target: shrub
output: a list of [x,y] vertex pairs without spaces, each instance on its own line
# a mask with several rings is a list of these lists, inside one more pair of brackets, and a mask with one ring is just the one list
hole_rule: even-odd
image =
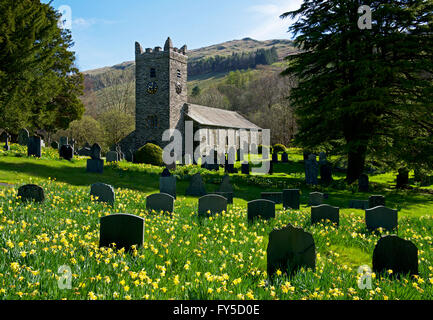
[[273,151],[276,152],[284,152],[286,151],[286,147],[284,145],[280,144],[275,144],[273,148]]
[[148,143],[144,145],[144,146],[137,150],[134,156],[134,163],[138,163],[149,164],[157,166],[161,166],[163,165],[162,154],[162,149],[158,146],[154,144],[150,143]]

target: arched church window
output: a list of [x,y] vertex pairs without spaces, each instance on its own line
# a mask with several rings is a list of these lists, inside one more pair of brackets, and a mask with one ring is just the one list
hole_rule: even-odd
[[156,69],[155,68],[151,68],[150,71],[150,77],[152,78],[156,78]]
[[158,121],[157,116],[153,115],[152,116],[148,116],[146,120],[148,128],[153,129],[158,127]]

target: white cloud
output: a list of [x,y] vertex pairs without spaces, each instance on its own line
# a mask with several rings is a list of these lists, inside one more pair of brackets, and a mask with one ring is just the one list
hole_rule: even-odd
[[76,27],[80,29],[85,29],[97,24],[103,24],[107,25],[110,24],[114,24],[118,22],[116,21],[102,19],[92,18],[84,19],[86,18],[75,18],[77,19],[73,19],[72,24],[73,27]]
[[259,40],[265,40],[279,38],[288,38],[290,37],[287,31],[291,21],[290,19],[281,19],[280,15],[286,12],[298,9],[303,1],[301,0],[270,0],[263,4],[251,6],[247,10],[248,12],[257,23],[256,27],[249,32],[247,36]]

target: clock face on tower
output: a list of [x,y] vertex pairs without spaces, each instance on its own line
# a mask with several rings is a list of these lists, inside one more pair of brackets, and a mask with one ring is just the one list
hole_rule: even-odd
[[182,92],[182,86],[178,81],[176,84],[176,90],[177,94],[181,94]]
[[153,94],[157,93],[158,89],[157,83],[154,81],[152,81],[147,84],[147,91],[149,94]]

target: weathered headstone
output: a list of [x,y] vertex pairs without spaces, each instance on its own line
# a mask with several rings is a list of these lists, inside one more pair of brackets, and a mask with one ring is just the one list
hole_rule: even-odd
[[144,219],[140,217],[128,214],[111,214],[113,215],[103,216],[100,220],[100,238],[99,247],[110,247],[115,244],[116,249],[124,248],[128,250],[135,245],[137,249],[143,245],[144,235]]
[[233,193],[234,192],[233,187],[230,182],[230,177],[227,175],[226,174],[223,178],[218,190],[220,192],[229,192]]
[[213,194],[222,196],[227,199],[227,203],[229,204],[233,204],[233,200],[234,196],[232,192],[213,192],[208,194]]
[[44,189],[41,187],[37,185],[32,184],[28,184],[28,185],[21,186],[18,190],[18,196],[21,197],[22,202],[23,201],[29,201],[42,202],[45,200]]
[[104,160],[102,159],[87,159],[87,163],[86,172],[91,173],[93,173],[102,174],[104,169]]
[[244,162],[243,164],[242,162],[241,169],[241,173],[247,175],[251,174],[250,173],[250,166],[249,162]]
[[327,163],[328,163],[326,153],[324,152],[320,152],[319,155],[319,165],[323,165]]
[[263,199],[259,199],[249,202],[248,203],[248,211],[247,218],[248,216],[248,221],[252,221],[257,218],[265,219],[266,220],[270,219],[275,218],[275,202],[268,200]]
[[294,210],[299,210],[300,208],[300,190],[298,189],[285,189],[282,194],[283,206],[283,208],[290,208]]
[[306,162],[305,160],[306,180],[306,184],[313,185],[317,185],[318,183],[318,178],[317,180],[319,168],[318,164],[316,160],[316,155],[312,154],[308,156],[308,160]]
[[404,188],[408,186],[409,184],[409,171],[405,168],[400,168],[398,171],[398,173],[396,181],[396,188]]
[[364,210],[369,208],[369,201],[367,200],[359,200],[353,199],[355,200],[350,200],[349,204],[349,208],[357,209],[361,209]]
[[328,185],[329,184],[333,181],[332,174],[332,167],[329,163],[325,162],[327,163],[321,165],[320,168],[320,175],[322,184]]
[[69,161],[73,158],[74,154],[74,150],[71,145],[67,144],[66,145],[62,145],[60,148],[59,157]]
[[411,241],[405,240],[394,235],[388,235],[381,238],[377,243],[373,252],[373,272],[380,274],[385,273],[389,270],[392,270],[394,275],[400,276],[408,274],[413,275],[418,275],[418,248]]
[[59,150],[63,145],[67,145],[69,144],[68,141],[68,137],[60,137],[59,142]]
[[368,175],[364,174],[361,174],[358,180],[358,188],[359,192],[368,192],[369,190],[369,180]]
[[369,230],[375,230],[381,228],[391,231],[398,227],[398,211],[393,209],[388,208],[383,206],[378,206],[373,208],[367,209],[365,211],[365,219],[366,225]]
[[201,175],[197,173],[190,178],[190,183],[187,189],[186,194],[188,196],[199,196],[199,197],[203,196],[207,194]]
[[161,175],[160,179],[159,180],[159,187],[160,193],[163,193],[171,195],[175,200],[176,198],[176,177],[172,175],[171,174],[167,168],[166,168]]
[[209,194],[211,195],[206,195],[200,198],[199,197],[198,206],[198,212],[199,216],[204,216],[213,215],[217,213],[220,213],[224,211],[226,212],[227,210],[227,199],[222,196],[214,194]]
[[86,156],[90,157],[91,155],[91,148],[87,147],[82,147],[84,148],[79,149],[77,152],[79,156]]
[[275,203],[275,204],[279,204],[283,203],[283,193],[281,192],[262,192],[261,195],[261,199],[269,200]]
[[26,129],[24,128],[20,130],[18,137],[18,143],[22,146],[27,146],[29,138],[29,131]]
[[92,185],[91,186],[91,190],[90,195],[93,196],[96,201],[110,203],[108,204],[114,205],[115,197],[115,192],[113,187],[109,185],[102,183],[96,183]]
[[267,251],[267,274],[271,279],[278,270],[289,275],[296,273],[301,267],[315,269],[316,257],[314,237],[300,228],[295,228],[290,224],[282,229],[275,229],[270,233]]
[[41,143],[41,138],[37,136],[31,136],[33,137],[29,137],[27,148],[28,148],[28,156],[32,156],[40,158],[41,156],[41,152],[42,148]]
[[101,158],[101,148],[99,144],[96,143],[92,146],[91,151],[91,159],[96,160],[102,159]]
[[157,212],[166,212],[170,213],[174,212],[174,201],[175,199],[171,195],[163,193],[158,193],[160,194],[153,194],[147,197],[146,200],[146,209],[150,211],[154,210]]
[[313,192],[309,194],[309,203],[308,201],[309,206],[318,206],[322,204],[323,204],[324,198],[324,194],[319,192]]
[[323,205],[315,206],[311,207],[311,224],[314,224],[322,221],[323,220],[329,220],[333,223],[335,223],[338,227],[339,225],[339,209],[338,207],[334,207],[326,204],[321,204]]
[[373,195],[369,197],[369,208],[373,208],[379,206],[386,206],[385,201],[385,196],[379,195]]
[[106,155],[106,159],[107,163],[110,162],[116,162],[120,161],[119,156],[119,154],[115,151],[108,151]]
[[283,152],[281,158],[281,162],[283,163],[287,163],[289,162],[288,155],[286,152]]

